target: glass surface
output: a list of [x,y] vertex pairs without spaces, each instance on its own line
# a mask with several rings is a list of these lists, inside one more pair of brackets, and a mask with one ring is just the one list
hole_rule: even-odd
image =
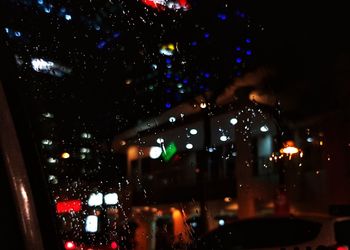
[[[156,249],[190,249],[204,236],[215,235],[215,241],[226,244],[229,230],[224,229],[233,221],[242,228],[233,233],[244,247],[277,247],[291,244],[296,247],[309,239],[311,247],[317,247],[313,240],[319,231],[319,224],[298,219],[300,215],[329,216],[329,206],[350,204],[350,176],[349,172],[350,126],[348,98],[350,94],[350,43],[347,34],[348,15],[334,4],[309,8],[305,3],[269,1],[150,0],[68,1],[34,0],[5,0],[0,3],[2,51],[10,56],[3,63],[14,70],[0,74],[3,85],[14,89],[19,97],[13,105],[24,111],[23,124],[30,126],[29,139],[34,146],[32,157],[36,158],[39,166],[26,165],[32,182],[43,183],[41,189],[49,193],[49,200],[37,200],[38,204],[51,204],[61,248],[90,248],[151,250]],[[243,222],[245,218],[281,218]],[[321,243],[326,246],[335,245],[335,238]],[[34,168],[39,170],[38,178],[33,178]]]
[[307,220],[288,218],[258,218],[260,219],[242,221],[220,226],[220,227],[202,238],[199,243],[196,249],[256,249],[260,248],[271,249],[276,247],[291,246],[310,242],[315,239],[319,235],[322,225],[321,223]]

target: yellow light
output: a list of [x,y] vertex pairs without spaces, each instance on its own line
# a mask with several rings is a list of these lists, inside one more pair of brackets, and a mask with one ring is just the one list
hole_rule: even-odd
[[168,49],[172,51],[176,48],[175,47],[174,45],[170,43],[169,45],[168,43]]
[[319,144],[321,146],[323,146],[323,141],[320,141]]
[[281,149],[281,153],[288,154],[293,154],[298,153],[298,148],[294,147],[286,147]]
[[70,156],[71,155],[67,152],[63,152],[65,153],[62,153],[61,157],[64,159],[68,159]]

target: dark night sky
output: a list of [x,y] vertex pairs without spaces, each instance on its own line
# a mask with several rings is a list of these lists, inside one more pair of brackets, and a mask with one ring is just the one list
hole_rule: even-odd
[[[39,50],[31,52],[31,56],[51,56],[73,65],[74,74],[66,79],[47,84],[40,83],[41,91],[51,97],[49,103],[58,110],[66,109],[62,116],[69,120],[80,114],[90,122],[98,124],[101,130],[108,127],[131,125],[144,116],[158,115],[162,110],[158,108],[163,106],[162,94],[155,94],[153,104],[149,102],[150,97],[148,93],[142,93],[143,85],[133,88],[125,87],[124,79],[141,77],[141,83],[145,74],[145,65],[158,58],[152,52],[155,43],[189,39],[198,28],[192,28],[196,22],[217,31],[218,36],[209,50],[203,51],[196,62],[202,62],[202,67],[210,63],[211,58],[218,53],[224,59],[227,54],[223,49],[228,40],[226,27],[212,22],[208,17],[215,11],[220,11],[220,6],[225,2],[232,6],[238,5],[247,12],[255,23],[262,24],[265,29],[258,37],[258,41],[255,45],[255,62],[252,67],[267,66],[273,68],[277,74],[269,80],[269,85],[281,100],[282,106],[291,118],[301,118],[334,109],[346,109],[346,99],[349,93],[348,87],[350,67],[349,59],[350,44],[346,34],[347,19],[340,6],[318,3],[314,5],[296,1],[283,2],[275,1],[257,1],[253,0],[236,2],[226,1],[215,2],[203,0],[204,1],[193,1],[193,12],[180,15],[161,13],[154,16],[148,13],[147,20],[156,22],[153,26],[144,25],[140,20],[134,22],[135,26],[131,28],[129,21],[143,12],[145,8],[139,9],[137,3],[129,2],[126,8],[135,11],[118,18],[106,18],[106,23],[114,23],[121,29],[122,35],[120,41],[125,44],[124,48],[119,47],[103,52],[96,50],[96,42],[101,38],[94,33],[86,30],[84,21],[71,24],[36,14],[33,8],[23,8],[15,7],[8,1],[13,11],[7,11],[4,16],[3,25],[13,24],[18,28],[32,33],[31,43],[43,44]],[[93,16],[102,7],[96,3],[93,9],[89,4],[73,3],[68,5],[74,10],[82,16]],[[225,79],[227,64],[219,65],[215,69],[222,72],[220,80],[225,83],[217,88],[221,90],[230,82],[229,76]],[[144,56],[136,48],[140,49],[149,56]],[[214,80],[210,87],[218,87]],[[114,124],[117,115],[120,124]],[[115,13],[121,13],[121,9],[116,8]],[[11,45],[12,50],[16,51],[16,45]],[[21,22],[19,17],[24,17],[25,22]],[[60,46],[54,46],[58,39]],[[139,40],[133,38],[141,36]],[[79,9],[79,4],[84,7]],[[171,20],[176,20],[175,24]]]

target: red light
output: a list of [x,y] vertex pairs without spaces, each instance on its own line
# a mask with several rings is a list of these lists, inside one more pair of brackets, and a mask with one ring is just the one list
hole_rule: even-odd
[[338,250],[348,250],[350,249],[346,246],[339,246],[335,249]]
[[143,3],[153,8],[158,8],[158,4],[153,0],[143,0]]
[[69,250],[77,248],[76,247],[76,246],[74,242],[72,241],[67,241],[65,244],[65,249]]
[[178,2],[180,6],[185,7],[189,6],[188,5],[187,0],[179,0]]
[[115,249],[119,248],[117,242],[113,241],[111,244],[111,248],[114,249]]
[[79,200],[69,200],[71,201],[67,201],[57,202],[56,206],[56,210],[58,214],[63,213],[68,213],[74,211],[72,212],[77,212],[81,210],[81,201]]

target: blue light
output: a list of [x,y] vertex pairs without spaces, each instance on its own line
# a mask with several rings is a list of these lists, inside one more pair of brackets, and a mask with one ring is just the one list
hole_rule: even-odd
[[236,47],[236,51],[240,51],[242,49],[240,47]]
[[37,0],[37,3],[40,5],[44,4],[44,1],[42,0]]
[[202,90],[205,88],[204,85],[200,85],[199,88]]
[[246,43],[251,43],[251,39],[247,38],[246,37],[246,41],[245,39]]
[[204,76],[205,78],[209,78],[210,76],[210,74],[209,73],[205,73]]
[[167,102],[165,105],[165,107],[169,109],[170,107],[171,109],[171,103]]
[[65,17],[66,20],[68,21],[72,19],[72,16],[68,14],[66,14]]
[[227,18],[227,16],[226,15],[222,13],[218,13],[217,16],[221,21],[225,21]]
[[66,10],[63,6],[60,10],[61,13],[65,13],[66,11]]
[[114,38],[118,38],[120,36],[120,32],[114,32],[113,35]]
[[45,7],[44,10],[45,13],[50,13],[51,11],[51,7],[49,6],[47,7]]
[[184,84],[188,84],[188,79],[184,79],[183,82]]
[[209,38],[210,34],[209,33],[205,33],[204,36],[204,38],[207,38],[205,39]]
[[97,46],[98,49],[100,49],[104,48],[107,43],[107,42],[102,40],[102,41],[99,42]]
[[165,89],[166,93],[171,93],[171,89],[169,88],[167,88]]
[[14,33],[16,37],[20,37],[21,36],[21,32],[17,31]]
[[177,81],[181,80],[180,79],[180,78],[177,74],[175,77],[176,82]]
[[166,60],[166,64],[171,64],[171,59],[170,58],[166,58],[165,62]]
[[167,79],[170,79],[171,77],[171,73],[167,73],[166,76]]
[[197,46],[198,43],[195,41],[194,41],[190,44],[193,46]]
[[242,59],[241,58],[237,58],[236,61],[237,63],[241,63],[242,61]]
[[246,53],[246,55],[251,55],[252,53],[252,51],[251,50],[247,50]]

